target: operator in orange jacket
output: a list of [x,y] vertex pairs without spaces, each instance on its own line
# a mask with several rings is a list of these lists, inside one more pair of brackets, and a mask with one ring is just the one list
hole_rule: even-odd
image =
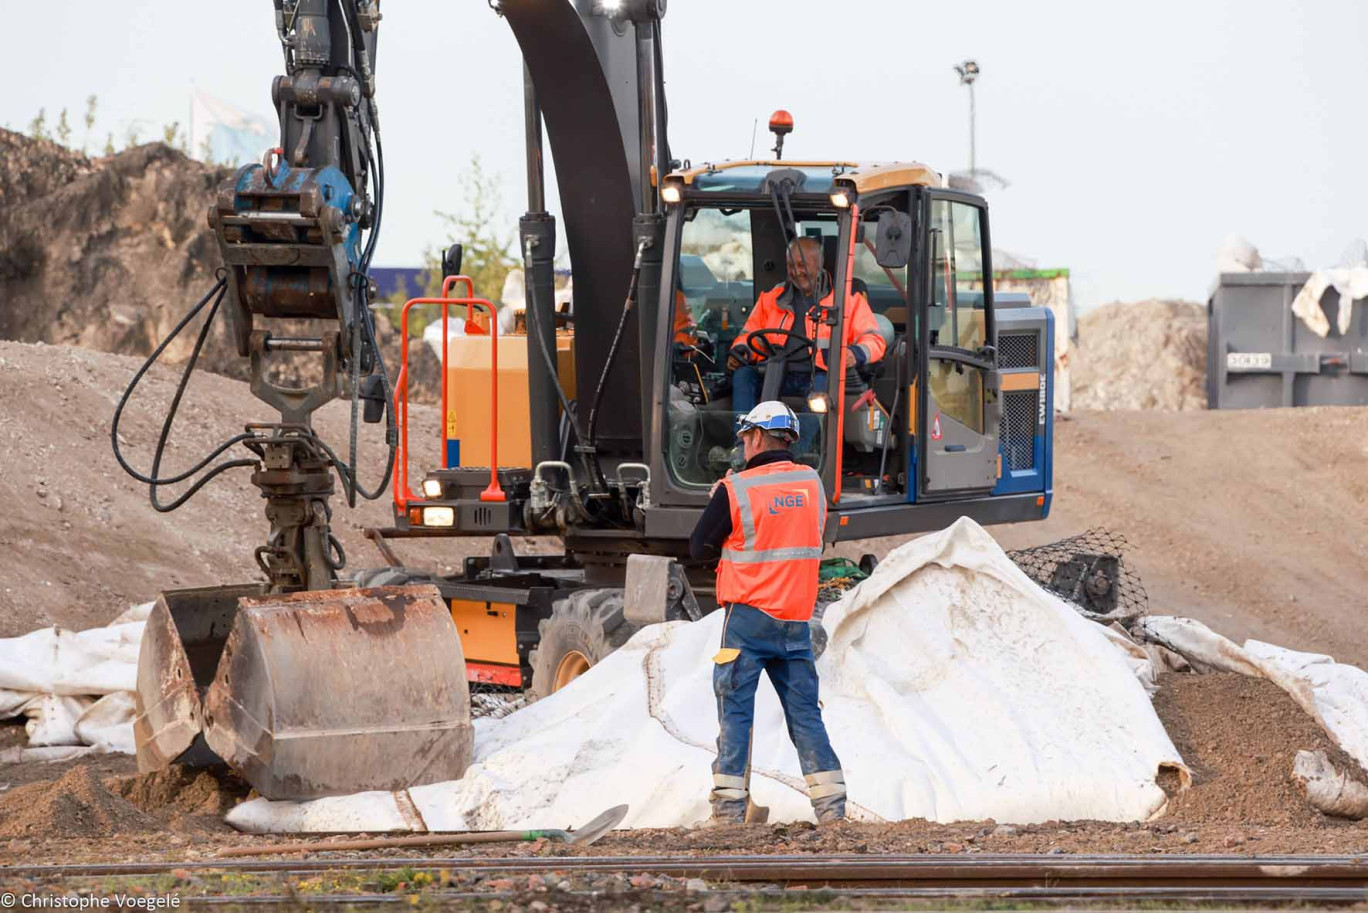
[[[832,308],[834,301],[830,278],[822,268],[822,245],[812,237],[800,237],[790,243],[787,253],[788,280],[760,295],[729,355],[728,367],[734,370],[732,411],[746,414],[757,405],[764,377],[756,365],[758,358],[745,342],[751,332],[766,329],[791,329],[813,340],[817,344],[815,378],[805,363],[787,372],[778,395],[804,397],[814,388],[825,389],[832,327],[820,320],[822,309]],[[857,367],[879,361],[885,353],[886,346],[865,295],[855,292],[846,302],[841,342],[850,352],[846,367]],[[777,348],[788,340],[782,333],[765,336]],[[804,323],[795,329],[799,314],[804,316]]]
[[790,448],[799,436],[797,415],[780,401],[764,402],[739,419],[739,432],[747,467],[720,480],[690,539],[690,553],[695,560],[718,559],[716,597],[725,612],[721,648],[714,657],[713,681],[719,717],[718,754],[713,766],[712,819],[715,823],[743,822],[749,794],[748,771],[756,689],[762,672],[768,675],[779,698],[819,824],[844,819],[847,793],[843,773],[821,718],[817,676],[809,623],[815,607],[828,504],[819,475],[813,469],[796,463]]

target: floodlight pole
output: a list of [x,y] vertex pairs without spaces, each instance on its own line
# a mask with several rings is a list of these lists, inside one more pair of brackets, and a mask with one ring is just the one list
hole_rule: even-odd
[[980,72],[978,64],[974,60],[970,59],[954,67],[960,78],[961,84],[967,86],[969,93],[969,137],[970,143],[969,166],[969,175],[977,175],[976,162],[976,109],[974,84]]

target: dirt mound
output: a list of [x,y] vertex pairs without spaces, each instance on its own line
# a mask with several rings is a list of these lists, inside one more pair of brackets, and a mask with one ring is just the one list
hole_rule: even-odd
[[21,134],[0,129],[0,212],[35,198],[45,196],[81,175],[89,173],[96,167],[88,158],[51,141],[31,139]]
[[195,768],[173,765],[164,769],[117,781],[116,792],[140,811],[159,816],[202,815],[222,816],[250,793],[250,786],[226,768]]
[[[148,491],[116,465],[109,443],[110,420],[116,401],[141,360],[75,348],[0,342],[0,374],[8,383],[5,405],[0,410],[0,465],[13,471],[0,471],[0,552],[9,570],[0,581],[0,637],[16,636],[50,623],[76,629],[104,624],[134,603],[152,600],[161,589],[259,580],[253,552],[269,532],[261,498],[244,470],[231,471],[211,482],[183,507],[161,515],[148,504]],[[185,469],[248,422],[271,417],[240,382],[198,371],[185,397],[163,466],[164,475]],[[160,368],[149,375],[128,408],[121,431],[126,457],[145,472],[177,375]],[[347,551],[349,571],[384,564],[362,529],[393,524],[391,494],[349,510],[340,491],[333,499],[333,531]],[[467,555],[489,554],[489,540],[395,541],[393,548],[410,565],[454,573]],[[440,459],[438,410],[417,404],[410,408],[410,473],[415,480]],[[382,426],[360,425],[358,464],[365,485],[376,486],[386,459]],[[349,434],[350,404],[338,401],[321,409],[315,427],[344,455]],[[546,550],[519,539],[519,551]],[[169,501],[183,488],[161,493]]]
[[[188,310],[211,287],[222,260],[205,214],[220,185],[233,170],[206,166],[159,142],[136,147],[107,158],[91,160],[51,143],[0,130],[0,302],[0,339],[75,345],[112,353],[147,356]],[[248,365],[228,338],[226,318],[221,312],[198,365],[200,369],[246,380]],[[438,396],[436,357],[424,346],[413,340],[409,357],[415,361],[413,402],[435,402]],[[317,356],[297,354],[273,356],[274,377],[294,385],[313,378]],[[377,334],[392,375],[398,375],[398,333],[378,314]],[[188,328],[164,354],[168,364],[181,364],[190,354],[197,327]],[[276,322],[280,333],[317,336],[321,325],[306,321]]]
[[1072,367],[1072,406],[1077,410],[1123,410],[1138,409],[1172,411],[1206,408],[1206,350],[1207,332],[1205,310],[1201,305],[1189,302],[1156,300],[1130,304],[1112,303],[1087,313],[1078,320],[1078,342]]
[[1360,767],[1279,687],[1270,681],[1231,673],[1217,673],[1205,675],[1171,674],[1161,676],[1155,707],[1176,747],[1193,773],[1193,786],[1170,800],[1169,816],[1190,823],[1315,824],[1324,817],[1310,806],[1292,779],[1293,762],[1298,750],[1325,751],[1337,768],[1362,778]]
[[156,821],[123,799],[112,795],[103,785],[92,768],[82,766],[74,768],[57,780],[26,785],[0,795],[0,837],[100,837],[154,832],[161,828]]

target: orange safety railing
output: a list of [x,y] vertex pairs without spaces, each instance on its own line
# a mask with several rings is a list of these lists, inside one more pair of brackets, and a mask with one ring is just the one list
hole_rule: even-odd
[[[408,322],[410,310],[416,306],[440,306],[442,314],[441,405],[442,441],[441,466],[448,469],[448,391],[447,374],[449,351],[449,308],[454,305],[466,307],[468,317],[476,307],[486,310],[490,316],[491,357],[490,428],[490,484],[480,495],[481,501],[501,502],[507,499],[498,481],[497,441],[498,435],[498,331],[496,310],[489,300],[474,297],[473,281],[468,276],[449,276],[444,279],[441,298],[414,298],[406,302],[401,312],[401,367],[396,384],[395,394],[400,412],[400,430],[399,451],[394,470],[394,499],[400,510],[405,510],[409,500],[422,500],[409,488],[408,465]],[[451,289],[459,283],[466,284],[467,298],[450,298]]]

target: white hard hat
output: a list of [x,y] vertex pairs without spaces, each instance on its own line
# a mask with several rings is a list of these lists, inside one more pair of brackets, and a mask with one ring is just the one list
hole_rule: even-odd
[[739,433],[756,428],[790,441],[796,441],[799,437],[799,423],[796,414],[785,404],[779,401],[766,401],[760,403],[744,416],[739,416],[737,421]]

